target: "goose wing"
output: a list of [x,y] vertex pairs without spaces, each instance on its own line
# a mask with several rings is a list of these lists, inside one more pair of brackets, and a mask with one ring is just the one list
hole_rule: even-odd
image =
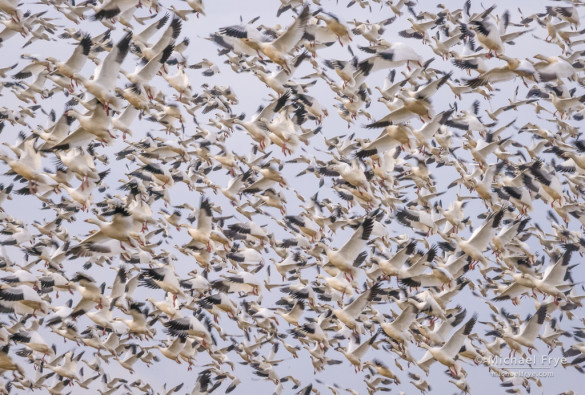
[[482,251],[486,249],[491,240],[503,217],[505,209],[500,209],[496,214],[491,216],[482,226],[473,233],[468,241],[469,244],[471,244],[478,249]]
[[211,206],[208,199],[202,199],[200,209],[198,215],[198,219],[197,226],[199,230],[207,233],[211,232],[212,226],[212,211]]
[[305,28],[309,19],[309,7],[305,6],[299,16],[294,23],[290,25],[286,32],[273,42],[272,44],[274,48],[283,53],[288,53],[295,47],[302,37],[305,31]]
[[442,348],[441,350],[447,355],[453,358],[458,354],[465,341],[467,337],[471,332],[477,320],[477,315],[475,315],[467,321],[465,325],[458,329]]
[[117,77],[119,73],[121,65],[129,51],[130,46],[130,42],[132,38],[132,33],[130,32],[124,36],[108,54],[96,72],[97,72],[97,76],[95,79],[96,83],[109,91],[114,89]]
[[161,52],[172,42],[177,39],[181,32],[182,28],[182,21],[178,17],[174,17],[169,25],[163,34],[157,42],[157,43],[153,45],[151,49],[153,54],[157,54]]
[[520,336],[521,337],[526,340],[530,343],[533,343],[538,335],[540,328],[544,322],[546,317],[547,309],[547,305],[541,305],[537,311],[530,319],[527,324],[524,328]]
[[344,308],[344,312],[347,313],[353,317],[359,316],[361,312],[365,309],[367,305],[380,291],[380,287],[381,283],[377,283],[357,297],[353,302]]
[[511,299],[529,290],[528,289],[528,288],[523,286],[516,283],[513,283],[508,286],[501,294],[493,298],[494,301],[500,301],[504,300]]
[[393,111],[381,119],[375,122],[363,126],[368,129],[373,129],[386,127],[398,122],[404,121],[413,117],[415,114],[410,110],[404,106],[403,106]]
[[413,304],[408,304],[398,317],[391,323],[393,327],[397,330],[402,331],[408,331],[410,326],[416,317],[418,313],[417,309]]
[[138,73],[140,80],[145,81],[149,81],[153,79],[158,71],[160,70],[161,66],[165,64],[171,55],[174,49],[174,44],[169,44],[157,55],[147,62],[148,63],[141,68]]
[[571,246],[567,246],[565,252],[562,257],[550,268],[546,271],[543,277],[543,281],[553,286],[557,285],[562,284],[565,279],[565,277],[571,257],[571,255],[575,248]]
[[369,350],[370,346],[374,343],[376,339],[379,334],[379,332],[377,332],[367,341],[361,344],[355,349],[354,349],[352,353],[360,360],[365,356],[366,352]]
[[91,35],[87,34],[83,36],[83,37],[72,54],[65,63],[68,67],[76,72],[80,71],[84,65],[87,58],[91,49],[92,43]]
[[358,257],[367,243],[370,237],[373,227],[374,219],[371,217],[367,217],[360,225],[354,233],[348,242],[339,250],[339,254],[348,259],[352,261]]

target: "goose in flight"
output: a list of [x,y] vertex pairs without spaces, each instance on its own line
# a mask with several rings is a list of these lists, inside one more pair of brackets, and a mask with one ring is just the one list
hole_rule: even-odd
[[428,350],[425,354],[416,364],[428,373],[431,365],[436,361],[438,361],[449,368],[449,372],[455,377],[462,368],[458,369],[459,363],[456,358],[467,337],[468,337],[477,321],[477,316],[475,315],[470,319],[454,333],[444,345],[440,347],[432,347],[423,342],[423,348]]
[[252,36],[248,28],[240,26],[232,26],[221,29],[220,32],[224,35],[241,39],[243,43],[257,53],[261,60],[263,59],[261,53],[269,59],[283,68],[287,73],[291,74],[291,68],[289,67],[288,54],[297,44],[303,36],[309,17],[309,7],[305,6],[299,15],[286,31],[275,40],[270,42],[264,42]]
[[117,78],[122,64],[128,53],[130,46],[130,42],[132,39],[132,33],[130,32],[123,37],[107,55],[100,65],[94,70],[94,79],[88,79],[77,73],[73,73],[73,78],[80,81],[88,92],[96,97],[100,103],[102,103],[107,114],[109,114],[109,108],[110,104],[115,102],[114,90]]
[[325,244],[321,243],[321,245],[324,249],[329,262],[345,274],[346,278],[351,277],[353,279],[355,268],[362,264],[367,256],[367,252],[363,250],[367,244],[373,229],[374,221],[373,217],[369,216],[365,218],[351,237],[340,249],[334,250]]

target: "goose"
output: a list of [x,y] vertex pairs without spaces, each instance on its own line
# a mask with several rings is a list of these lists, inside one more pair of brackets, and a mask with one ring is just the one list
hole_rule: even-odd
[[148,316],[148,310],[141,310],[143,303],[131,303],[129,307],[129,312],[132,318],[130,320],[119,317],[114,318],[114,321],[118,321],[124,323],[127,327],[129,336],[132,335],[138,336],[139,338],[143,335],[147,338],[153,338],[154,330],[147,325],[146,319]]
[[95,100],[95,104],[94,109],[83,114],[74,109],[67,110],[66,115],[75,119],[79,122],[80,127],[55,144],[54,148],[61,148],[80,147],[97,137],[98,140],[104,144],[109,144],[115,137],[110,131],[111,119],[108,115],[106,110],[101,106],[99,101]]
[[411,304],[407,304],[402,312],[390,323],[381,323],[381,328],[386,335],[398,343],[400,347],[404,347],[404,344],[411,340],[412,336],[409,330],[418,313],[417,308]]
[[265,228],[253,222],[248,223],[240,223],[230,224],[229,227],[230,230],[239,234],[250,236],[254,239],[259,240],[263,247],[266,241],[271,241],[269,234],[265,229]]
[[[122,206],[116,206],[112,212],[113,218],[111,222],[104,222],[95,218],[89,218],[85,220],[85,222],[99,226],[99,230],[80,242],[79,245],[71,248],[71,253],[76,253],[75,250],[83,246],[87,246],[90,250],[93,248],[99,248],[97,243],[109,239],[114,239],[119,241],[123,250],[125,248],[122,243],[124,242],[133,247],[131,240],[135,237],[131,235],[131,231],[135,226],[130,213]],[[104,253],[109,251],[100,251]]]
[[296,70],[309,55],[307,50],[296,56],[291,60],[288,71],[282,70],[270,74],[259,68],[251,70],[265,85],[275,91],[278,95],[282,96],[287,91],[287,87],[295,83],[291,78]]
[[421,56],[417,53],[408,45],[400,42],[389,43],[384,40],[381,40],[381,45],[385,47],[384,51],[375,52],[377,51],[368,49],[368,52],[374,52],[375,55],[358,63],[358,69],[354,76],[357,85],[361,84],[365,78],[376,71],[390,67],[397,67],[406,64],[408,68],[411,61],[421,64],[423,60]]
[[290,310],[290,311],[276,309],[275,313],[283,318],[287,322],[292,325],[299,327],[300,325],[299,321],[302,316],[305,309],[305,303],[301,300],[297,300]]
[[358,321],[359,317],[369,303],[377,296],[380,291],[381,283],[376,283],[371,287],[362,293],[351,303],[346,306],[342,309],[337,309],[333,310],[333,313],[343,324],[356,333],[358,332]]
[[261,150],[264,150],[266,142],[267,142],[266,123],[271,121],[275,114],[279,112],[286,103],[290,95],[291,94],[287,91],[279,98],[264,108],[249,121],[245,122],[240,119],[235,119],[233,122],[246,130],[254,140],[258,142]]
[[278,264],[272,257],[271,260],[273,261],[278,272],[282,277],[283,282],[286,275],[297,270],[306,269],[312,265],[307,266],[307,262],[300,251],[296,251],[292,253],[288,253],[284,259]]
[[181,288],[180,284],[175,273],[172,263],[170,266],[164,265],[154,268],[143,269],[141,272],[141,285],[143,285],[152,288],[159,288],[173,295],[173,302],[179,298],[177,297],[186,298],[186,296]]
[[400,247],[393,256],[388,259],[386,256],[374,257],[379,269],[384,276],[388,279],[393,276],[397,276],[409,257],[415,250],[416,246],[416,242],[408,242],[404,247]]
[[573,27],[577,28],[580,24],[580,20],[577,7],[573,6],[571,7],[546,7],[546,10],[549,15],[553,15],[570,23]]
[[24,148],[18,159],[13,159],[9,157],[2,152],[0,152],[0,160],[4,162],[19,176],[27,180],[31,183],[31,193],[36,190],[35,185],[40,179],[40,173],[42,161],[40,153],[34,148],[34,140],[31,139],[24,142]]
[[[75,358],[73,351],[68,351],[68,352],[58,357],[46,365],[46,368],[53,371],[62,377],[68,378],[72,380],[78,380],[78,377],[76,373],[77,363],[82,356],[83,352]],[[64,360],[63,364],[57,365],[61,360]]]
[[178,225],[187,229],[190,236],[191,236],[192,240],[189,244],[195,246],[199,244],[202,244],[206,246],[208,252],[212,251],[211,244],[212,220],[213,219],[211,206],[209,200],[206,198],[201,200],[199,212],[198,210],[197,228],[192,228],[185,224]]
[[323,330],[321,326],[317,323],[309,323],[307,324],[303,324],[301,327],[291,330],[292,336],[301,337],[305,337],[314,342],[318,344],[322,350],[329,344],[329,339]]
[[[388,366],[378,359],[374,359],[373,361],[368,361],[364,362],[364,366],[368,368],[373,368],[380,375],[389,379],[393,380],[396,384],[400,384],[400,380],[398,376],[389,369]],[[371,373],[373,371],[370,369]]]
[[225,293],[218,293],[201,299],[197,302],[200,306],[210,312],[214,316],[214,320],[217,324],[218,320],[218,316],[223,312],[227,313],[228,317],[236,316],[237,308],[238,307]]
[[234,26],[221,29],[220,32],[228,36],[239,38],[248,46],[255,51],[262,61],[261,52],[269,59],[281,67],[290,74],[291,70],[287,59],[287,55],[291,49],[295,47],[302,37],[304,33],[309,17],[309,7],[305,6],[299,15],[283,34],[275,40],[271,42],[260,42],[249,36],[247,30],[239,26]]
[[180,318],[168,321],[164,325],[171,333],[175,333],[179,334],[184,333],[187,335],[199,338],[202,340],[202,345],[207,348],[213,344],[212,340],[211,335],[205,325],[199,321],[196,317],[193,316],[188,318]]
[[4,370],[16,371],[23,377],[25,376],[25,372],[22,367],[13,361],[9,354],[9,350],[10,346],[9,344],[5,344],[0,350],[0,368]]
[[181,102],[184,96],[189,98],[191,95],[191,87],[188,75],[185,72],[184,66],[180,65],[178,69],[176,74],[172,75],[165,73],[163,68],[163,76],[172,88],[179,92],[178,101]]
[[530,172],[538,181],[541,187],[542,195],[546,196],[550,201],[551,206],[554,206],[557,201],[562,205],[564,197],[558,191],[562,190],[561,180],[555,175],[554,168],[552,173],[548,171],[550,169],[543,169],[543,162],[540,160],[536,160],[530,167]]
[[20,11],[18,7],[18,1],[8,0],[3,0],[0,4],[0,9],[4,12],[12,17],[16,21],[20,21],[22,16]]
[[0,278],[0,280],[6,283],[16,285],[26,285],[30,287],[38,287],[39,283],[39,278],[26,270],[21,269],[19,270],[15,270],[12,268],[6,268],[13,273],[11,275]]
[[355,27],[351,32],[357,35],[360,35],[373,44],[378,43],[379,37],[383,34],[385,30],[384,26],[388,26],[398,19],[396,17],[392,17],[380,21],[376,23],[361,23],[354,20],[353,23]]
[[262,291],[262,286],[256,277],[251,273],[244,271],[237,272],[228,270],[228,274],[221,274],[222,279],[212,282],[212,287],[222,292],[234,292],[257,295]]
[[240,248],[236,245],[234,245],[231,252],[226,255],[226,258],[230,260],[234,266],[239,266],[245,269],[255,266],[262,265],[264,264],[264,260],[262,254],[253,248]]
[[533,316],[529,319],[524,327],[518,333],[514,333],[508,328],[502,333],[496,331],[487,333],[503,338],[502,339],[507,343],[510,348],[510,354],[518,352],[522,352],[522,345],[528,348],[531,353],[531,349],[535,349],[534,342],[535,342],[541,327],[546,318],[547,312],[547,305],[542,305]]
[[541,61],[534,65],[541,82],[546,82],[564,78],[572,78],[575,74],[575,70],[571,63],[560,57],[554,56],[546,56],[538,54],[533,57]]
[[533,280],[533,286],[541,292],[555,297],[554,300],[555,304],[558,304],[558,298],[565,298],[563,291],[570,286],[564,282],[567,274],[568,268],[571,258],[572,253],[578,248],[573,245],[566,245],[564,254],[552,265],[544,271],[542,279],[537,278]]
[[459,235],[455,234],[452,235],[460,249],[473,259],[471,261],[480,262],[485,266],[487,266],[487,262],[482,252],[486,250],[494,235],[495,231],[499,226],[500,221],[502,220],[505,213],[505,209],[500,209],[498,212],[490,216],[488,220],[480,227],[475,230],[468,240],[462,239]]
[[[92,40],[90,35],[86,34],[82,38],[71,56],[64,62],[60,62],[52,57],[48,57],[47,61],[53,64],[57,73],[65,77],[72,79],[75,74],[80,72],[86,61],[92,46]],[[71,80],[71,84],[73,84],[73,80]]]
[[199,14],[205,16],[203,0],[188,0],[187,3],[196,13],[197,18],[199,18]]
[[150,160],[150,159],[143,155],[138,156],[138,158],[145,165],[131,173],[131,175],[140,178],[144,179],[146,181],[153,181],[159,185],[163,189],[171,188],[174,186],[175,180],[171,171],[166,167],[160,164]]
[[2,305],[7,306],[19,314],[32,314],[34,317],[37,311],[44,315],[48,313],[48,305],[39,295],[34,289],[27,285],[19,285],[14,287],[10,287],[2,286],[0,289],[0,300],[3,301]]
[[87,91],[96,97],[99,102],[103,104],[104,109],[107,115],[110,103],[116,101],[113,92],[117,77],[119,73],[122,63],[127,55],[132,37],[131,31],[123,37],[109,53],[94,73],[94,80],[87,79],[78,73],[73,73],[73,79],[79,80],[83,84]]
[[[177,301],[174,301],[169,293],[164,301],[158,301],[151,297],[145,299],[152,304],[155,309],[167,315],[170,319],[174,319],[175,317],[179,315],[179,310],[176,310],[179,306]],[[183,284],[180,285],[183,286]]]
[[467,81],[466,85],[473,88],[476,88],[483,85],[487,85],[489,90],[491,88],[491,84],[498,82],[503,82],[511,80],[518,76],[521,77],[526,85],[525,78],[527,79],[534,80],[538,71],[530,62],[501,55],[498,57],[508,62],[503,66],[490,69],[482,73],[475,78]]
[[505,251],[510,242],[515,238],[518,233],[521,233],[529,221],[529,219],[525,219],[523,220],[516,220],[502,229],[498,234],[494,236],[491,242],[493,243],[495,248],[493,250],[496,255],[498,255],[502,252]]
[[443,321],[440,325],[435,326],[432,331],[427,330],[427,328],[421,325],[419,329],[423,336],[427,339],[427,344],[432,346],[436,346],[443,345],[446,341],[449,334],[452,329],[458,326],[462,322],[467,312],[463,309],[460,313],[456,314],[450,314],[447,316],[447,320]]
[[165,14],[164,16],[149,25],[138,33],[134,33],[133,38],[134,43],[138,45],[138,43],[145,45],[147,45],[149,40],[163,28],[169,20],[171,15]]
[[[145,351],[143,350],[136,352],[137,350],[131,347],[126,353],[125,355],[120,358],[118,355],[113,358],[120,364],[120,366],[127,370],[132,374],[135,372],[133,368],[134,364],[144,355]],[[112,388],[112,390],[117,390],[122,384],[122,382],[119,386]]]
[[111,0],[103,3],[101,6],[96,8],[93,17],[94,20],[112,19],[120,15],[119,19],[127,10],[134,8],[135,4],[134,1],[126,0]]
[[334,70],[337,74],[343,81],[343,89],[347,86],[351,87],[355,87],[354,75],[357,69],[358,63],[358,59],[355,55],[354,56],[350,46],[348,49],[352,55],[352,59],[350,61],[338,60],[330,60],[328,59],[324,61],[325,66],[329,68]]
[[453,110],[448,110],[440,113],[436,115],[430,120],[422,125],[420,129],[416,130],[412,130],[412,134],[417,141],[419,147],[429,149],[431,148],[428,141],[432,139],[439,130],[440,126],[446,124],[453,112]]
[[362,251],[370,237],[373,228],[374,220],[372,217],[366,217],[349,240],[345,243],[343,247],[338,250],[334,250],[325,244],[321,243],[319,244],[325,251],[329,262],[341,271],[349,275],[353,280],[355,269],[358,266],[365,260],[367,253]]
[[[86,184],[89,190],[89,179],[102,179],[103,177],[96,177],[98,172],[96,166],[93,156],[86,153],[82,147],[76,147],[66,151],[62,151],[57,154],[60,161],[63,165],[67,167],[67,170],[74,172],[82,181],[81,189],[84,190]],[[66,186],[69,183],[63,182]],[[108,173],[102,175],[104,176]]]
[[535,87],[530,90],[527,97],[537,96],[542,98],[549,99],[552,103],[556,110],[553,114],[554,117],[558,113],[560,114],[562,119],[571,114],[574,110],[580,111],[584,108],[585,96],[573,97],[569,97],[559,96],[556,91],[551,89],[549,94]]
[[369,349],[374,343],[379,333],[376,333],[369,339],[363,343],[358,345],[351,342],[348,346],[347,351],[340,347],[336,348],[336,350],[342,352],[345,356],[355,367],[356,371],[362,369],[362,364],[361,360],[365,355]]
[[450,373],[457,377],[457,369],[458,362],[455,359],[467,337],[471,332],[477,320],[477,316],[475,315],[455,332],[443,346],[439,347],[432,347],[423,342],[422,345],[427,351],[423,357],[416,364],[428,373],[430,367],[434,362],[435,360],[438,361],[449,368]]
[[[317,12],[317,14],[313,13],[313,15],[317,20],[322,21],[326,24],[328,30],[334,34],[339,42],[342,47],[343,45],[342,38],[345,42],[345,40],[352,41],[350,31],[339,19],[339,18],[332,14],[324,11],[321,7]],[[315,34],[312,24],[307,30],[313,34]],[[323,42],[330,41],[323,37],[319,37],[318,41]]]
[[11,340],[21,343],[25,344],[25,346],[31,350],[39,353],[43,355],[43,361],[46,356],[55,357],[55,352],[54,347],[49,346],[43,338],[38,332],[40,325],[39,321],[35,319],[28,330],[15,333],[11,336]]
[[129,84],[126,88],[122,89],[118,87],[114,88],[115,93],[120,96],[130,104],[130,105],[143,112],[149,109],[150,101],[145,93],[144,88],[137,84]]
[[38,278],[41,284],[41,288],[48,288],[56,290],[56,298],[59,299],[59,291],[66,291],[73,294],[72,287],[72,283],[62,274],[58,272],[53,272],[45,269],[41,271],[46,275]]
[[164,356],[172,360],[174,360],[179,364],[181,363],[179,357],[180,353],[185,346],[187,342],[186,336],[178,336],[167,346],[165,347],[157,345],[151,347],[147,347],[147,349],[154,348],[158,349]]

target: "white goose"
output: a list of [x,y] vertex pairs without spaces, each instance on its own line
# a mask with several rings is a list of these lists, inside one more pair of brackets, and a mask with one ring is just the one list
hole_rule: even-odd
[[510,328],[506,328],[503,333],[496,331],[492,332],[488,332],[488,334],[494,334],[499,337],[500,337],[507,343],[510,348],[510,354],[518,352],[522,353],[522,346],[529,348],[529,352],[536,347],[534,345],[541,327],[546,318],[547,310],[547,306],[542,304],[537,311],[517,333],[514,333]]
[[15,287],[7,287],[3,285],[0,289],[0,300],[3,306],[8,308],[18,314],[31,314],[34,316],[36,312],[40,312],[43,314],[48,314],[48,305],[39,295],[34,289],[27,285],[19,285]]
[[83,114],[74,109],[67,110],[66,115],[79,121],[80,127],[71,133],[62,140],[56,143],[56,147],[63,148],[68,148],[76,146],[83,146],[95,138],[104,144],[109,144],[115,137],[110,131],[111,119],[104,108],[100,105],[100,101],[94,99],[94,109]]
[[291,72],[287,57],[288,53],[294,48],[301,39],[305,31],[306,26],[309,19],[309,7],[305,6],[299,15],[286,31],[275,40],[271,42],[265,42],[259,41],[252,37],[249,30],[244,27],[238,26],[234,26],[221,29],[220,32],[228,36],[240,38],[247,46],[255,51],[262,60],[261,52],[272,61],[280,66],[289,73]]
[[143,269],[141,273],[142,285],[152,288],[159,288],[173,295],[173,302],[179,297],[186,298],[186,296],[181,288],[180,284],[172,264],[168,265],[162,265],[157,268],[151,268]]
[[299,326],[299,321],[303,314],[305,308],[305,304],[302,300],[298,300],[289,311],[278,309],[274,312],[283,318],[287,322],[292,325]]
[[377,296],[380,291],[381,283],[375,283],[372,287],[360,294],[353,302],[341,309],[337,309],[333,310],[333,314],[351,330],[357,333],[359,325],[358,321],[360,316],[364,311],[369,303]]
[[373,228],[374,218],[368,216],[363,221],[358,228],[344,246],[338,250],[334,250],[324,243],[318,243],[325,251],[329,262],[347,275],[348,272],[352,279],[356,267],[358,266],[365,260],[367,253],[363,250],[367,244]]
[[213,218],[211,205],[208,199],[204,197],[201,201],[200,207],[197,218],[197,228],[192,228],[185,223],[178,226],[186,228],[192,239],[190,243],[186,246],[195,246],[202,245],[206,246],[208,252],[212,252],[211,242],[212,222]]
[[179,334],[184,333],[190,336],[202,339],[202,343],[205,348],[213,344],[212,338],[210,333],[204,324],[195,317],[193,316],[188,318],[181,318],[169,321],[164,324],[165,327],[169,329],[169,331]]
[[54,65],[56,73],[60,74],[67,78],[71,79],[71,85],[73,85],[73,79],[75,74],[80,72],[86,61],[92,46],[92,40],[90,35],[86,34],[82,38],[71,56],[64,62],[60,62],[52,57],[48,57],[47,60]]
[[462,327],[458,329],[444,345],[440,347],[432,347],[423,342],[421,345],[428,350],[423,357],[416,364],[428,374],[430,366],[436,361],[438,361],[449,368],[450,372],[455,376],[458,375],[457,363],[456,358],[467,337],[471,332],[477,320],[477,316],[474,315],[471,319],[466,322]]
[[506,209],[501,209],[496,213],[491,215],[485,223],[474,231],[474,232],[467,241],[456,234],[451,235],[456,241],[460,249],[473,259],[473,261],[482,263],[486,268],[488,264],[483,252],[487,249],[505,213]]
[[389,323],[381,323],[381,328],[387,336],[398,342],[398,344],[402,347],[413,338],[410,329],[410,327],[416,318],[418,311],[414,305],[408,303],[399,316]]
[[[84,221],[98,226],[99,230],[80,242],[79,246],[97,247],[97,243],[110,239],[114,239],[120,241],[120,245],[124,250],[123,241],[133,247],[131,240],[135,237],[131,234],[135,226],[134,222],[130,214],[125,207],[120,206],[116,206],[112,212],[113,218],[111,222],[105,222],[93,217],[87,219]],[[76,248],[77,247],[73,247],[72,250]]]
[[124,36],[108,54],[100,65],[95,71],[93,80],[88,79],[77,73],[73,73],[73,78],[79,80],[84,86],[88,92],[95,96],[104,107],[107,114],[110,103],[115,102],[114,90],[117,78],[122,64],[129,50],[130,42],[132,38],[132,33],[130,32]]
[[361,344],[356,344],[351,341],[348,345],[347,351],[340,347],[336,348],[336,350],[342,352],[355,368],[356,372],[362,369],[362,363],[361,361],[369,349],[374,343],[379,333],[376,333],[369,339]]

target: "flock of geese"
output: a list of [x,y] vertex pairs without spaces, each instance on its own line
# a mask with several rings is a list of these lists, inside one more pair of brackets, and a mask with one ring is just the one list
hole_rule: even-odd
[[[580,130],[585,114],[585,31],[580,24],[581,0],[549,2],[531,15],[507,2],[487,7],[467,0],[457,8],[409,0],[279,1],[259,20],[229,20],[252,3],[221,4],[223,11],[214,16],[201,0],[159,3],[155,0],[40,0],[34,3],[0,0],[1,95],[0,271],[0,393],[41,391],[57,394],[251,393],[325,393],[430,392],[485,393],[486,388],[511,392],[572,393],[585,368],[585,326],[581,258],[585,248],[585,141]],[[534,355],[564,357],[553,378],[514,374],[514,366],[494,366],[489,358]],[[218,23],[208,35],[200,33],[209,18]],[[261,106],[254,116],[241,112]]]

